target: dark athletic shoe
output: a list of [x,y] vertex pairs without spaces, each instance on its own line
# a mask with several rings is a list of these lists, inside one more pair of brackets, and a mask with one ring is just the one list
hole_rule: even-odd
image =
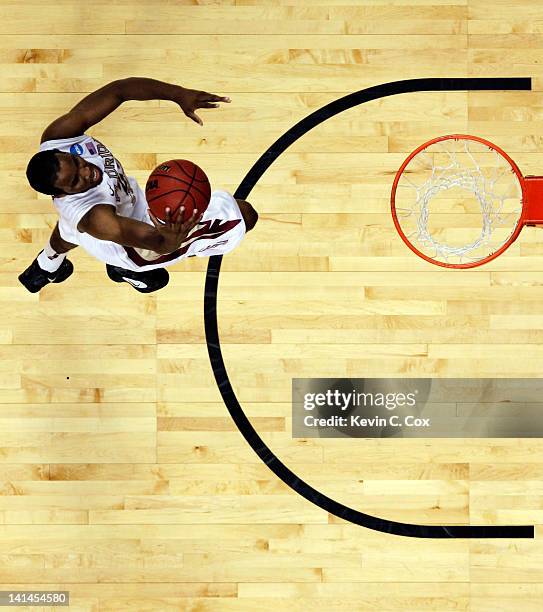
[[36,258],[28,268],[23,273],[18,276],[18,280],[25,286],[29,292],[34,293],[38,292],[45,286],[50,283],[59,283],[65,281],[73,272],[73,263],[66,258],[55,272],[48,272],[40,267]]
[[166,286],[169,281],[169,274],[165,268],[158,268],[153,270],[142,272],[137,272],[119,267],[106,264],[106,270],[110,279],[118,283],[125,282],[131,285],[138,291],[144,293],[148,293],[156,291]]

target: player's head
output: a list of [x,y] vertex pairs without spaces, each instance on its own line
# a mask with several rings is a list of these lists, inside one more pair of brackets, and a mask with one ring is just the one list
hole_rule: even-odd
[[54,187],[56,179],[60,166],[57,156],[60,151],[56,149],[38,152],[30,160],[27,166],[26,173],[28,181],[32,188],[41,193],[55,196],[64,194],[59,190]]
[[86,161],[80,156],[62,152],[57,149],[53,149],[36,153],[28,163],[26,174],[30,184],[37,192],[59,197],[70,194],[82,193],[98,185],[103,177],[102,171],[96,166]]

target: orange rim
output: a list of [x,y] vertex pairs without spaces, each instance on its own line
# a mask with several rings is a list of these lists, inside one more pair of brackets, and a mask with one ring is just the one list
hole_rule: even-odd
[[[408,156],[400,167],[395,177],[392,188],[391,197],[391,210],[393,221],[397,231],[404,242],[415,254],[430,263],[443,267],[450,268],[463,269],[476,267],[487,263],[500,255],[515,241],[523,227],[526,209],[526,199],[524,178],[519,168],[509,155],[498,146],[482,138],[474,136],[461,134],[452,134],[433,139],[421,145]],[[521,187],[522,195],[521,203],[522,209],[519,219],[513,232],[506,242],[497,250],[489,256],[475,262],[458,264],[454,264],[438,261],[426,255],[416,248],[409,240],[404,233],[400,225],[397,215],[395,201],[397,188],[401,175],[411,160],[422,151],[431,145],[435,143],[451,139],[456,140],[467,140],[476,141],[490,148],[498,153],[507,160],[518,179]]]

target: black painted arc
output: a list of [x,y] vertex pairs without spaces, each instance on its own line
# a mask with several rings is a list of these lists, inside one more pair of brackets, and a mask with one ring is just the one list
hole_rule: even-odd
[[[217,292],[222,256],[212,256],[209,260],[206,278],[204,302],[204,313],[207,347],[214,375],[223,400],[236,425],[252,449],[269,468],[292,489],[322,509],[346,521],[380,532],[411,537],[432,538],[534,538],[534,525],[486,526],[409,524],[384,519],[363,513],[338,502],[320,492],[301,479],[279,460],[258,434],[244,413],[231,386],[222,355],[218,330],[217,305]],[[306,117],[277,140],[259,159],[247,174],[234,194],[236,198],[245,199],[259,179],[275,159],[295,141],[314,127],[333,116],[356,105],[372,100],[402,93],[426,91],[499,90],[531,90],[531,78],[433,78],[429,79],[415,79],[388,83],[352,93],[329,104]]]
[[404,93],[409,93],[429,91],[500,90],[531,90],[531,78],[430,78],[406,80],[386,83],[351,93],[328,104],[307,116],[290,129],[275,142],[268,149],[257,161],[244,178],[235,193],[236,198],[245,199],[262,175],[278,156],[303,135],[321,123],[342,112],[360,104],[381,98]]

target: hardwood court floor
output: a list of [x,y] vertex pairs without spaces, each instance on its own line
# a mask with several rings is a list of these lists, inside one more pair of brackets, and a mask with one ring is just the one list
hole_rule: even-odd
[[[0,0],[2,23],[0,93],[1,224],[0,320],[0,589],[70,589],[72,610],[324,611],[405,610],[537,611],[542,609],[543,443],[539,440],[292,440],[290,426],[290,387],[292,377],[540,377],[543,363],[543,231],[529,228],[507,254],[481,269],[458,272],[442,270],[415,257],[397,237],[388,211],[392,176],[408,153],[425,140],[454,131],[477,134],[507,149],[526,174],[543,173],[543,10],[538,0],[402,0],[393,4],[376,0],[181,2],[159,0],[30,1]],[[206,169],[213,186],[233,192],[260,155],[292,125],[327,103],[359,89],[405,78],[533,76],[533,92],[471,92],[406,94],[365,104],[340,114],[297,141],[267,171],[248,198],[260,212],[260,222],[236,251],[223,259],[218,304],[223,355],[234,390],[251,422],[277,456],[304,480],[331,497],[367,513],[397,521],[433,524],[537,524],[535,540],[413,540],[369,531],[334,517],[295,494],[258,459],[233,424],[216,387],[207,354],[203,322],[203,288],[207,261],[191,259],[170,269],[170,286],[148,297],[109,281],[102,264],[77,248],[69,255],[76,269],[70,280],[31,296],[16,279],[44,245],[57,219],[51,202],[28,188],[23,172],[45,126],[91,91],[114,79],[144,75],[232,97],[232,105],[202,113],[204,128],[189,121],[171,102],[128,102],[90,132],[106,144],[141,185],[157,162],[174,157],[189,158]]]

